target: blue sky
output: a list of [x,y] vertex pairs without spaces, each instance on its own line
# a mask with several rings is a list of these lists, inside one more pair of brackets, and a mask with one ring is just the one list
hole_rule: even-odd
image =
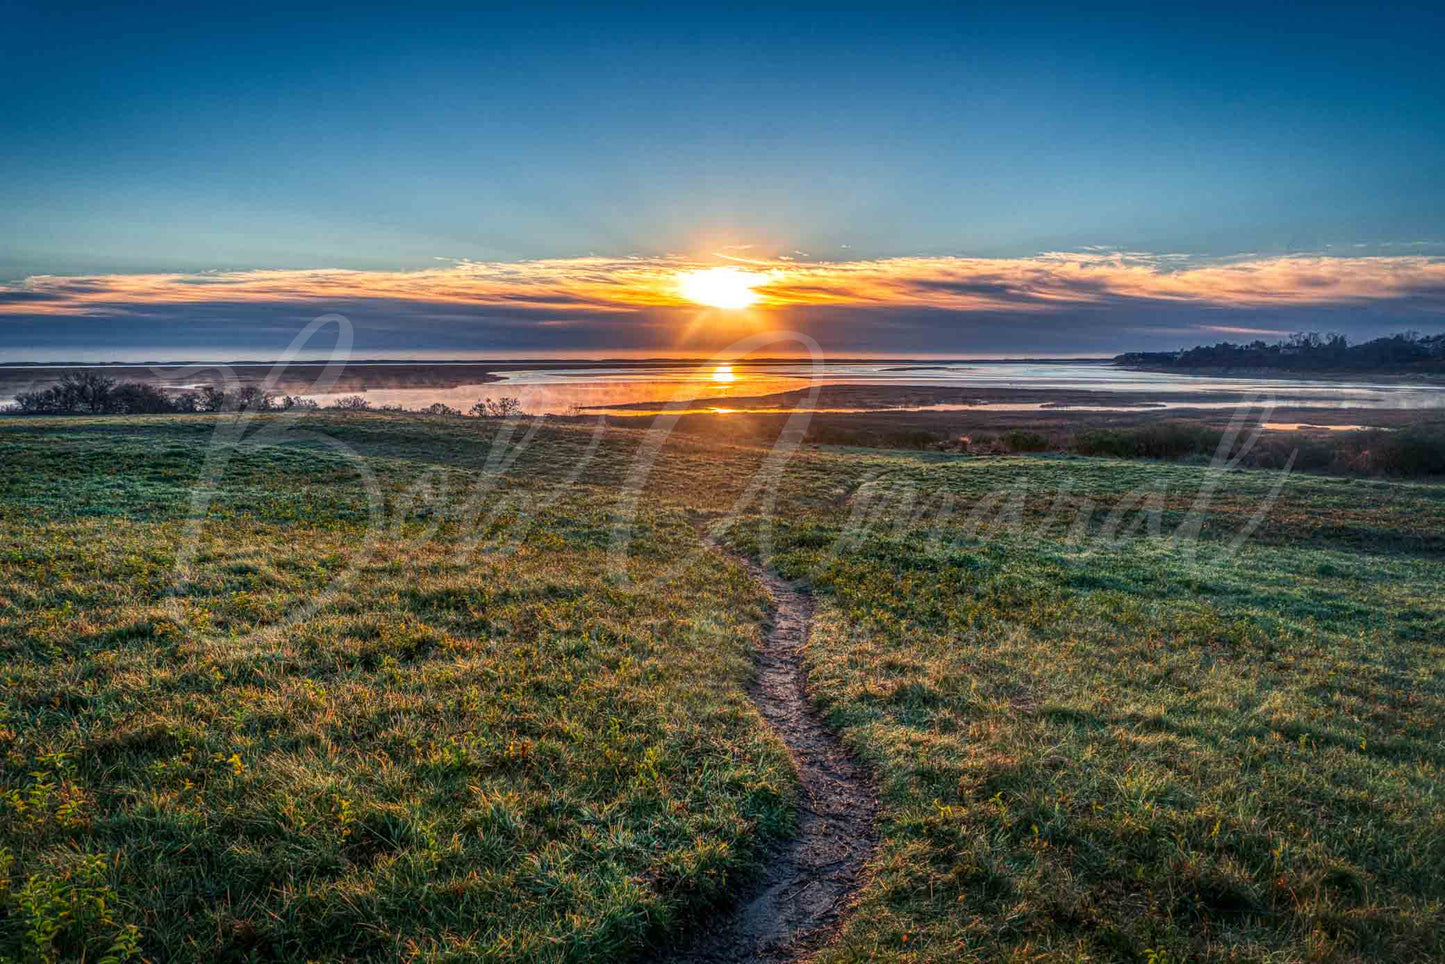
[[[1145,5],[1088,7],[723,6],[697,11],[528,5],[522,12],[422,4],[309,8],[258,3],[218,12],[197,4],[129,6],[6,3],[0,44],[0,280],[18,286],[30,276],[337,268],[385,271],[431,268],[440,258],[500,263],[529,259],[709,256],[724,252],[825,261],[930,256],[1026,259],[1047,252],[1093,250],[1186,255],[1197,260],[1306,254],[1396,257],[1445,255],[1444,7]],[[85,326],[45,334],[45,317],[0,322],[0,353],[11,355],[20,338],[69,341]],[[1441,319],[1402,309],[1401,318],[1423,328]]]

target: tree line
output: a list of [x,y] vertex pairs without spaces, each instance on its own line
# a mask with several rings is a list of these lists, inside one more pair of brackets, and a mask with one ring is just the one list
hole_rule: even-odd
[[1114,360],[1117,364],[1153,368],[1261,368],[1316,371],[1445,372],[1445,334],[1427,336],[1411,331],[1351,345],[1343,334],[1295,333],[1285,340],[1269,343],[1262,340],[1239,344],[1226,342],[1175,352],[1134,352],[1117,355]]
[[[201,413],[210,412],[312,410],[320,407],[316,401],[302,396],[285,395],[263,390],[260,386],[247,385],[228,391],[209,384],[196,390],[167,391],[148,383],[119,381],[96,372],[65,372],[57,384],[46,389],[19,393],[8,410],[11,414],[36,415]],[[465,413],[474,417],[503,418],[523,414],[517,398],[504,397],[496,400],[489,398],[479,401]],[[373,406],[363,395],[347,395],[336,400],[326,408],[347,411],[371,410]],[[438,403],[420,410],[423,414],[463,416],[462,410]],[[381,411],[402,411],[401,406],[379,406]]]

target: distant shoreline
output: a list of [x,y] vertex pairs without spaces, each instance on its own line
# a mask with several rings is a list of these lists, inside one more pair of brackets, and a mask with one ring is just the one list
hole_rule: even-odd
[[1241,379],[1264,378],[1288,380],[1341,381],[1367,381],[1432,385],[1445,384],[1445,375],[1430,372],[1404,371],[1397,369],[1364,369],[1354,370],[1332,369],[1304,369],[1269,367],[1239,367],[1175,366],[1119,363],[1115,362],[1112,367],[1124,370],[1188,376]]
[[[717,355],[701,356],[661,356],[650,358],[515,358],[511,359],[465,358],[411,359],[361,358],[345,360],[345,365],[398,366],[462,366],[487,367],[497,371],[539,368],[569,369],[605,366],[664,367],[688,364],[706,364],[729,360]],[[943,358],[901,356],[885,358],[840,356],[824,358],[827,364],[857,364],[904,365],[910,368],[942,368],[965,364],[1110,364],[1112,356]],[[276,359],[202,360],[166,360],[86,362],[82,361],[0,361],[0,370],[127,368],[269,367],[282,363]],[[735,364],[764,365],[800,364],[810,361],[809,356],[764,356],[730,360]],[[298,358],[285,363],[290,366],[323,366],[331,363],[331,358]]]

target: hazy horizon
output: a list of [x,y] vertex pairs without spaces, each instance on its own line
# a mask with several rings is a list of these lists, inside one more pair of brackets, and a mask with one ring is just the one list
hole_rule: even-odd
[[[549,353],[527,353],[479,352],[474,354],[425,352],[363,355],[353,353],[344,360],[351,364],[381,363],[478,364],[493,362],[510,366],[532,362],[543,364],[622,364],[660,362],[704,363],[718,359],[718,352],[672,353],[663,352],[598,354],[579,351],[557,351]],[[87,358],[79,351],[73,358],[49,357],[30,360],[0,357],[0,367],[87,366],[119,366],[221,364],[269,364],[283,360],[281,351],[273,355],[184,356],[162,357],[138,351],[131,357],[106,357]],[[828,363],[855,362],[966,362],[979,363],[1021,361],[1109,361],[1114,355],[1049,354],[1029,355],[968,355],[945,353],[886,354],[840,353],[823,356]],[[745,357],[748,364],[790,363],[809,359],[807,354],[765,354]],[[284,360],[293,365],[324,364],[331,360],[326,354],[310,354]]]

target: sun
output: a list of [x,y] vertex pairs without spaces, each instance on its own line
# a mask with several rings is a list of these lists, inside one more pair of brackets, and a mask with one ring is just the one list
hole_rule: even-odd
[[695,303],[710,307],[732,310],[744,309],[757,302],[761,296],[753,289],[766,280],[766,276],[729,267],[718,267],[687,272],[677,277],[678,288],[682,296]]

